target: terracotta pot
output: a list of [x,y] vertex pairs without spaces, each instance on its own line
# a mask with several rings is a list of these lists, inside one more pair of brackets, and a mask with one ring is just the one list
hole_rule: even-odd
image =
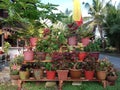
[[85,71],[85,78],[89,80],[92,80],[94,77],[94,71]]
[[36,54],[36,59],[39,60],[45,60],[46,58],[46,53],[44,52],[38,52],[34,53]]
[[46,71],[46,75],[47,79],[55,79],[56,73],[55,71]]
[[116,81],[118,77],[116,76],[107,76],[107,80],[110,86],[111,84],[111,86],[115,85],[115,81]]
[[91,57],[94,57],[96,59],[94,60],[98,60],[99,56],[99,52],[90,52]]
[[24,80],[29,78],[29,71],[20,71],[19,74],[21,80]]
[[80,52],[79,55],[79,61],[83,61],[87,55],[87,52]]
[[35,37],[31,37],[30,40],[30,45],[34,47],[35,46],[36,46],[38,40],[39,39]]
[[77,37],[76,36],[72,36],[68,38],[68,44],[72,46],[76,45],[77,43]]
[[58,78],[60,80],[67,80],[68,78],[68,74],[69,70],[57,70]]
[[81,41],[84,46],[87,46],[90,42],[90,38],[86,37],[87,38],[82,38]]
[[13,80],[17,80],[21,77],[18,75],[10,75],[11,79]]
[[75,69],[70,69],[70,75],[72,79],[80,79],[82,73],[81,70]]
[[42,77],[43,79],[43,70],[41,69],[33,69],[33,72],[35,79],[40,80]]
[[112,82],[116,81],[118,77],[116,76],[107,76],[107,80],[110,82]]
[[34,52],[32,51],[25,51],[23,52],[24,56],[24,60],[30,61],[34,59]]
[[106,78],[106,71],[97,71],[97,75],[96,73],[98,79],[101,80],[105,80]]

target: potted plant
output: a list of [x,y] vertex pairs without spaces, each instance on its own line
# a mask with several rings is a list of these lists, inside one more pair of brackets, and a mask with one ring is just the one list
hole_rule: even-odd
[[50,46],[49,48],[50,43],[48,39],[41,39],[43,40],[38,40],[37,43],[35,50],[36,58],[38,60],[45,60],[46,56],[47,55],[45,54],[50,52]]
[[55,72],[56,68],[55,64],[57,63],[54,62],[47,62],[45,63],[46,75],[47,79],[55,79],[56,74],[56,70]]
[[100,45],[100,44],[99,40],[94,40],[96,41],[91,42],[84,48],[85,50],[86,51],[90,53],[91,57],[94,57],[97,61],[99,57]]
[[30,74],[29,70],[29,66],[26,64],[22,64],[22,66],[20,68],[19,75],[21,80],[24,80],[29,78]]
[[108,69],[107,76],[107,80],[109,83],[109,85],[115,85],[115,81],[116,81],[118,77],[117,72],[113,66],[112,64]]
[[71,62],[70,65],[71,67],[70,71],[70,75],[72,79],[80,79],[80,78],[82,75],[82,63],[80,62]]
[[66,31],[68,39],[68,44],[72,46],[78,45],[77,44],[77,33],[78,25],[74,22],[67,24],[66,28],[67,26],[67,31],[66,29],[67,33]]
[[93,34],[91,30],[90,29],[89,30],[85,24],[83,27],[78,28],[77,34],[78,32],[78,38],[83,45],[83,46],[87,46],[90,42],[90,38],[93,37]]
[[58,79],[61,80],[67,80],[69,69],[68,71],[69,67],[68,69],[69,64],[66,60],[62,59],[63,60],[57,60],[56,63],[57,70],[56,71],[58,75]]
[[26,61],[30,61],[34,60],[34,53],[31,46],[26,46],[25,48],[27,49],[23,51],[24,59]]
[[9,42],[4,42],[3,49],[6,54],[6,59],[9,60],[10,58],[9,54],[8,53],[9,49],[11,46]]
[[83,63],[84,64],[83,67],[84,65],[85,77],[86,79],[91,80],[94,78],[95,69],[96,65],[96,62],[94,58],[89,55],[87,55],[87,56]]
[[96,75],[99,80],[105,80],[107,75],[108,68],[111,64],[108,59],[109,58],[104,58],[100,60],[96,63]]
[[32,65],[33,69],[33,74],[35,78],[35,79],[39,80],[43,78],[44,70],[43,71],[44,63],[42,62],[38,62],[40,61],[33,63],[33,67]]
[[78,51],[79,52],[78,57],[79,57],[79,61],[83,62],[82,61],[86,58],[87,54],[88,53],[84,51],[84,47],[82,43],[78,43],[77,48],[76,46],[76,51]]
[[11,79],[16,80],[18,80],[20,78],[19,75],[19,68],[20,70],[19,66],[12,63],[12,65],[10,65],[10,75]]

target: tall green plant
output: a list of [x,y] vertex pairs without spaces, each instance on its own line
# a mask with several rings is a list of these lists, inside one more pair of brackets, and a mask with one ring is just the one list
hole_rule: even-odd
[[119,26],[120,20],[120,9],[118,8],[117,8],[111,4],[108,4],[107,7],[107,12],[108,10],[105,20],[107,21],[104,23],[104,27],[106,31],[106,35],[109,39],[111,45],[116,47],[119,53],[120,51],[120,40],[119,42],[120,34],[120,24]]

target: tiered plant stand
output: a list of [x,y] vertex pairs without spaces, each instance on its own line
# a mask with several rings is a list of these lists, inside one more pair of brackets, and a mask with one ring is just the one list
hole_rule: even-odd
[[62,90],[63,82],[66,81],[64,82],[68,81],[66,82],[71,81],[75,81],[86,82],[90,81],[89,82],[91,81],[92,83],[93,81],[97,82],[101,82],[104,88],[106,87],[107,83],[107,81],[105,80],[99,80],[95,79],[91,80],[86,80],[85,78],[75,79],[71,79],[69,76],[68,79],[63,81],[64,80],[58,80],[60,79],[56,78],[52,80],[44,78],[39,80],[33,79],[22,80],[18,80],[18,90],[21,90],[22,86],[23,83],[28,82],[37,82],[50,81],[50,82],[54,81],[58,81],[59,83],[59,90]]
[[[83,77],[82,77],[79,79],[71,79],[69,76],[67,80],[59,80],[57,76],[55,79],[48,79],[45,77],[43,78],[39,80],[37,80],[33,78],[28,79],[24,80],[18,80],[18,90],[21,90],[22,86],[23,83],[28,82],[42,82],[51,81],[49,82],[55,81],[59,82],[59,87],[58,85],[59,89],[60,90],[62,90],[62,87],[64,82],[68,82],[72,81],[73,82],[78,82],[76,81],[81,82],[94,82],[92,81],[97,82],[101,82],[104,88],[106,88],[107,84],[107,81],[105,80],[99,80],[95,78],[91,80],[88,80]],[[33,61],[29,61],[29,62],[34,63],[32,62],[37,62],[35,60]],[[42,61],[45,62],[51,62],[48,60],[44,60],[46,61]],[[28,61],[24,61],[24,64],[27,63]]]

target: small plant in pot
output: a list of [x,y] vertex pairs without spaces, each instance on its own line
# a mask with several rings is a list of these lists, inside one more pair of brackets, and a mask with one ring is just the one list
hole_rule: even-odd
[[10,66],[10,75],[11,79],[16,80],[20,78],[19,75],[19,71],[20,67],[17,65],[14,64]]
[[50,43],[48,39],[41,39],[43,40],[38,40],[35,51],[37,52],[35,52],[36,56],[35,56],[37,60],[45,60],[46,58],[46,53],[50,52],[49,45]]
[[33,63],[33,67],[32,65],[33,69],[33,74],[35,78],[35,79],[40,80],[42,77],[43,79],[44,69],[43,71],[44,65],[44,63],[42,62],[38,62],[40,61]]
[[84,45],[82,43],[78,43],[77,48],[76,46],[76,50],[80,53],[78,54],[79,58],[79,62],[80,60],[81,62],[86,58],[87,54],[87,53],[84,49]]
[[108,58],[102,58],[104,59],[100,59],[96,64],[96,69],[95,67],[96,71],[96,75],[99,80],[105,80],[107,75],[108,69],[111,64],[111,63]]
[[115,85],[115,81],[116,81],[118,77],[117,72],[113,66],[112,64],[108,69],[107,78],[108,83],[109,81],[109,85]]
[[89,55],[88,55],[84,61],[83,64],[84,64],[85,76],[86,79],[91,80],[94,78],[95,69],[96,63],[95,59]]
[[47,79],[55,79],[56,73],[55,69],[56,71],[56,63],[54,62],[47,62],[45,63],[46,75]]
[[80,79],[80,78],[82,75],[82,62],[71,62],[70,64],[71,68],[70,71],[70,75],[72,79]]
[[61,80],[67,80],[69,69],[68,71],[69,67],[68,68],[69,64],[66,60],[62,59],[64,60],[58,60],[56,63],[57,70],[56,70],[58,75],[58,79]]
[[94,57],[97,61],[99,57],[100,46],[100,44],[99,40],[95,40],[95,41],[89,43],[84,49],[85,51],[90,53],[91,57]]
[[24,80],[29,78],[30,74],[29,70],[30,68],[27,64],[23,64],[20,69],[19,73],[21,81],[22,80]]

